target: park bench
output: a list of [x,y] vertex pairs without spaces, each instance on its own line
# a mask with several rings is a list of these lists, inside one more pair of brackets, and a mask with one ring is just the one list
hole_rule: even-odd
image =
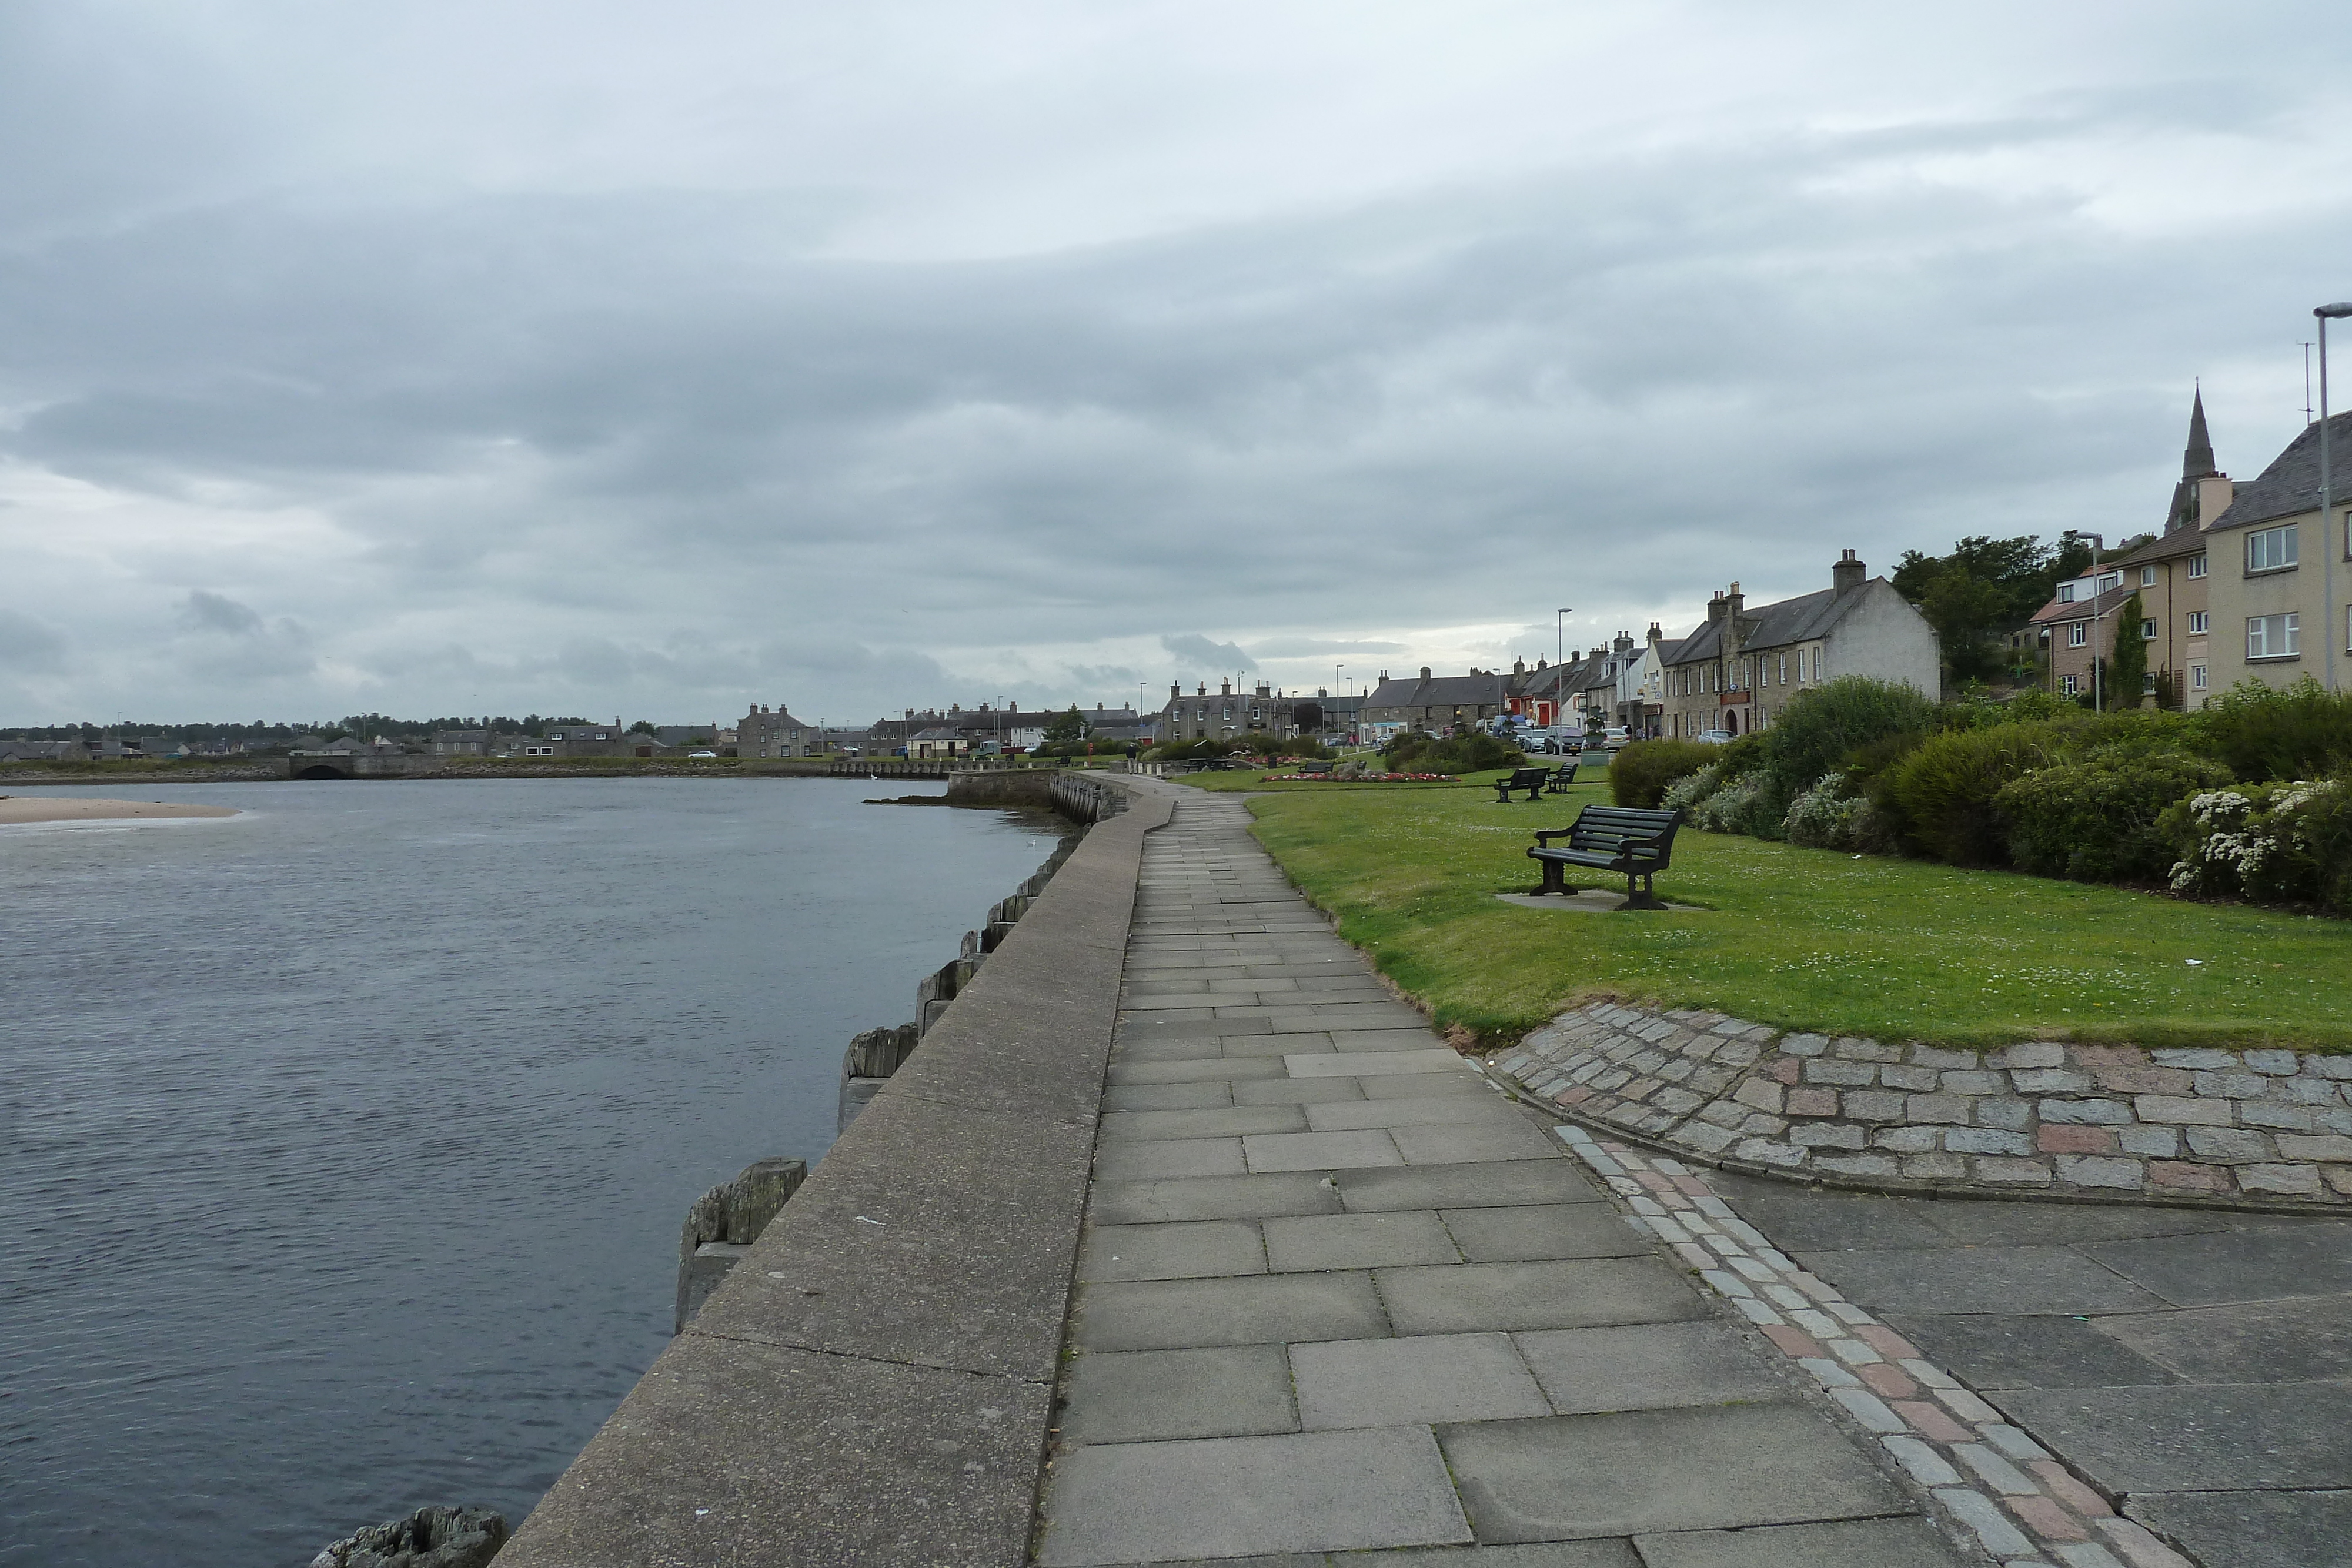
[[1545,767],[1514,768],[1507,777],[1492,781],[1498,791],[1498,803],[1509,803],[1513,790],[1525,789],[1528,799],[1531,802],[1539,796],[1552,777],[1553,770]]
[[1551,793],[1562,793],[1575,782],[1579,766],[1578,760],[1572,760],[1559,765],[1552,770],[1552,776],[1546,789]]
[[[1588,804],[1567,829],[1538,831],[1536,844],[1526,852],[1542,864],[1544,894],[1565,894],[1564,867],[1575,865],[1622,873],[1628,877],[1627,900],[1616,908],[1662,910],[1667,906],[1654,896],[1654,873],[1668,868],[1674,833],[1684,819],[1683,811],[1619,808]],[[1567,839],[1566,847],[1551,847],[1555,839]]]

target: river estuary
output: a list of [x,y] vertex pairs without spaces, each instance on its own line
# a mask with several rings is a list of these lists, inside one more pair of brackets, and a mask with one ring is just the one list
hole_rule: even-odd
[[329,1539],[426,1502],[486,1503],[519,1521],[667,1341],[678,1224],[693,1197],[761,1155],[820,1155],[832,1138],[838,1058],[856,1030],[911,1019],[913,988],[1054,846],[1049,820],[991,811],[862,805],[900,781],[590,779],[242,784],[60,791],[241,807],[236,819],[0,828],[0,1563],[46,1568],[304,1563]]

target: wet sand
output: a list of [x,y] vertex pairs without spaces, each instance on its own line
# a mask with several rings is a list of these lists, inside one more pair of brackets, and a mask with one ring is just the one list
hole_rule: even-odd
[[223,818],[239,814],[234,808],[136,801],[93,798],[0,795],[0,826],[64,821],[188,818]]

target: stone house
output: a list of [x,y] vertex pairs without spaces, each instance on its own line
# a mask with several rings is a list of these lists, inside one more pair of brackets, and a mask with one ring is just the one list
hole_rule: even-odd
[[1910,685],[1933,700],[1941,695],[1940,653],[1936,634],[1924,618],[1885,578],[1869,577],[1866,566],[1848,549],[1832,567],[1830,589],[1750,609],[1737,582],[1710,601],[1706,622],[1659,657],[1664,671],[1662,729],[1665,736],[1689,737],[1717,728],[1741,735],[1769,725],[1798,693],[1841,675],[1859,674]]
[[[2118,637],[2137,636],[2147,647],[2147,674],[2140,691],[2105,695],[2111,705],[2136,706],[2157,692],[2158,680],[2168,672],[2179,678],[2178,699],[2185,708],[2200,707],[2215,689],[2210,643],[2209,542],[2204,525],[2220,518],[2232,504],[2234,485],[2215,465],[2200,392],[2194,399],[2180,480],[2177,483],[2163,531],[2098,566],[2095,571],[2064,583],[2030,622],[2045,651],[2050,690],[2066,696],[2091,691],[2095,660],[2111,659]],[[2142,600],[2137,623],[2122,626],[2117,613],[2136,592]]]
[[1428,666],[1422,666],[1417,678],[1391,680],[1385,672],[1364,703],[1364,737],[1381,741],[1402,730],[1416,729],[1435,736],[1469,728],[1507,711],[1513,676],[1501,672],[1474,671],[1464,676],[1435,677]]
[[2333,689],[2342,689],[2352,652],[2352,560],[2347,555],[2347,522],[2352,514],[2352,412],[2333,415],[2327,424],[2335,468],[2329,520],[2322,527],[2318,501],[2318,423],[2308,425],[2252,482],[2237,488],[2225,510],[2204,526],[2210,567],[2206,581],[2211,625],[2210,681],[2216,693],[2247,679],[2284,687],[2307,673]]
[[[817,757],[824,754],[824,737],[817,727],[800,720],[781,706],[772,708],[755,704],[736,728],[738,755],[747,758]],[[656,737],[672,746],[685,745],[696,737],[688,734],[671,741],[667,734],[657,731]],[[715,743],[719,733],[716,727],[694,734],[708,737]]]

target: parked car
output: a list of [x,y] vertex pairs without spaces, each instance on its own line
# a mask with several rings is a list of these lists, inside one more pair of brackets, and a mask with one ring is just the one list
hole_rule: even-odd
[[1737,737],[1730,732],[1720,729],[1712,729],[1697,733],[1693,738],[1701,743],[1709,744],[1727,744]]
[[688,754],[689,759],[715,759],[717,756],[716,751],[707,750],[695,750]]

